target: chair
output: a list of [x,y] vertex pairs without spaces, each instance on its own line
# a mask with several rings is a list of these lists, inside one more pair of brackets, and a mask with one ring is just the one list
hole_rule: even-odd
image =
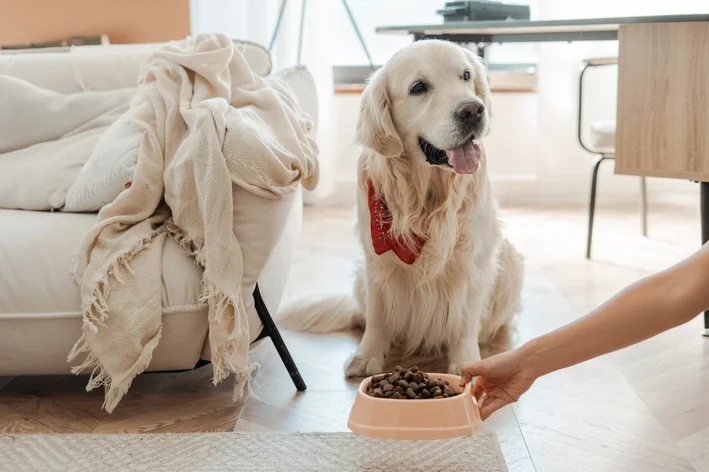
[[[593,165],[589,206],[587,244],[586,249],[586,258],[591,259],[592,241],[596,199],[598,172],[602,163],[607,160],[613,160],[615,156],[615,143],[616,125],[615,121],[593,123],[590,127],[592,144],[588,145],[584,142],[582,134],[583,120],[583,94],[584,76],[588,69],[592,68],[617,65],[617,57],[595,58],[585,60],[579,79],[578,123],[577,136],[581,147],[590,153],[597,155]],[[640,177],[641,203],[641,227],[643,236],[647,236],[647,206],[646,183],[645,177]]]

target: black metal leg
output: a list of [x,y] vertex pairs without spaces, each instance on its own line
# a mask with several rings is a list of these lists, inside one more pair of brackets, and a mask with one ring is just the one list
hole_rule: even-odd
[[[702,243],[705,244],[709,241],[709,182],[700,182],[700,200],[701,216],[702,238]],[[703,335],[709,338],[709,310],[704,313],[704,330]]]
[[589,205],[589,209],[588,232],[587,237],[586,258],[590,260],[591,256],[592,241],[594,218],[595,214],[596,196],[598,174],[601,163],[611,157],[600,155],[595,161],[593,166],[591,188]]
[[257,341],[266,337],[270,337],[295,386],[298,391],[305,391],[307,387],[300,374],[295,363],[290,354],[285,343],[262,298],[257,284],[253,293],[256,310],[263,324],[263,330],[256,340]]
[[304,29],[304,22],[306,10],[306,0],[302,0],[300,24],[298,43],[297,56],[297,65],[301,65],[301,61],[302,45]]
[[281,6],[279,12],[276,23],[269,46],[268,51],[271,52],[273,48],[280,29],[281,23],[286,6],[287,0],[282,0]]
[[371,70],[374,71],[375,69],[372,58],[364,40],[361,34],[357,24],[349,6],[347,0],[342,0],[345,9],[348,16],[357,36],[361,46],[367,57]]

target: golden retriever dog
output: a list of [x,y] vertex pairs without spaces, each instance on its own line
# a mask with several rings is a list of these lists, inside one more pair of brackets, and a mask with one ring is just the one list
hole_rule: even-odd
[[357,352],[348,360],[344,371],[349,378],[382,373],[390,346],[397,345],[407,356],[416,353],[448,353],[448,372],[459,375],[462,366],[481,359],[480,349],[511,322],[519,309],[523,274],[522,258],[502,235],[496,207],[493,200],[485,163],[488,158],[482,142],[490,127],[490,91],[485,68],[479,58],[469,51],[450,42],[429,40],[416,42],[397,53],[372,76],[363,94],[356,138],[363,148],[358,167],[357,232],[364,251],[364,263],[356,275],[354,296],[339,296],[292,305],[280,317],[282,327],[317,332],[337,331],[364,325],[365,330]]

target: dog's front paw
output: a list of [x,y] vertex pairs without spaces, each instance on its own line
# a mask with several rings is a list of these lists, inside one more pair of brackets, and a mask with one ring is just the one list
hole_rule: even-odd
[[377,357],[369,357],[363,354],[357,353],[346,362],[345,367],[345,374],[347,378],[356,377],[365,377],[381,373],[384,368],[384,359]]

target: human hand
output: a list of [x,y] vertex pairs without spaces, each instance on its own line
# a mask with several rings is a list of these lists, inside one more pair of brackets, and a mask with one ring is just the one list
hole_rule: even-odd
[[479,403],[484,394],[480,408],[481,419],[485,420],[493,413],[508,404],[516,402],[531,386],[537,378],[530,368],[523,366],[519,359],[519,351],[509,351],[463,367],[461,385],[462,387],[476,377],[473,387],[473,394]]

